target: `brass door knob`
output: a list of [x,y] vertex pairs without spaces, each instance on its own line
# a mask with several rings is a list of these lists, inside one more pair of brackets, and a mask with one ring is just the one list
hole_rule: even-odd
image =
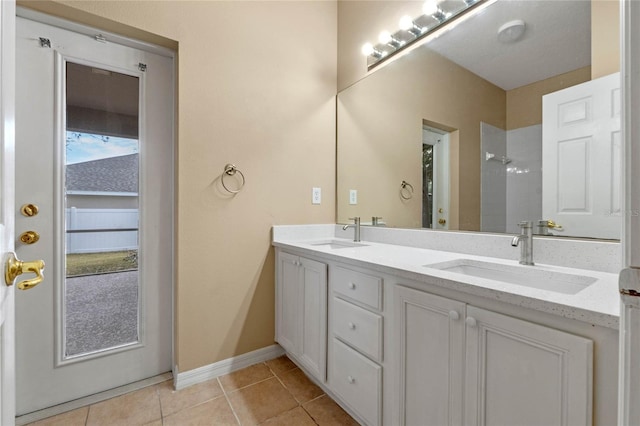
[[25,204],[20,208],[21,213],[25,216],[30,217],[37,215],[39,210],[37,206],[33,204]]
[[31,230],[22,233],[19,238],[22,243],[29,244],[33,244],[39,241],[40,235],[35,231],[31,231]]
[[45,266],[44,261],[40,260],[25,262],[17,259],[14,253],[10,253],[5,265],[5,282],[7,286],[11,286],[19,275],[28,272],[34,273],[37,277],[30,279],[20,281],[17,286],[19,290],[27,290],[36,286],[42,282],[44,278],[43,273]]
[[438,221],[438,222],[440,225],[444,225],[446,224],[446,220],[444,218],[440,218]]

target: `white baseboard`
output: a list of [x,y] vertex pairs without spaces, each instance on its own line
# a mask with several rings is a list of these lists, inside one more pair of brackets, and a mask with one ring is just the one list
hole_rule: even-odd
[[179,373],[174,370],[174,387],[177,390],[218,377],[255,364],[276,358],[284,354],[284,351],[280,345],[275,344],[270,346],[224,360],[188,371]]

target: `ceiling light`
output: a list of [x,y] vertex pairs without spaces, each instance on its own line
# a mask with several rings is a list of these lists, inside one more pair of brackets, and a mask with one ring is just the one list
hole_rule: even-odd
[[400,19],[399,24],[399,28],[404,31],[408,31],[416,37],[423,33],[425,29],[417,25],[411,17],[406,15]]
[[526,28],[526,23],[522,20],[514,20],[506,23],[499,28],[498,33],[498,41],[505,43],[510,43],[514,42],[518,40],[522,37],[525,32]]
[[[361,53],[367,57],[367,65],[368,71],[386,58],[421,40],[427,40],[431,35],[436,36],[443,25],[452,24],[452,27],[469,17],[478,13],[487,6],[498,0],[461,0],[462,6],[458,5],[453,12],[448,5],[441,10],[440,6],[445,0],[426,0],[423,4],[423,14],[412,19],[411,16],[403,16],[400,20],[399,25],[400,29],[394,33],[385,30],[380,33],[378,44],[367,43],[362,46]],[[458,20],[453,21],[454,17]]]
[[401,46],[405,44],[405,42],[396,38],[389,32],[385,30],[380,33],[378,39],[381,44],[387,45],[391,46],[396,49]]
[[385,53],[378,50],[370,43],[366,43],[362,46],[361,50],[362,54],[366,56],[371,56],[379,59],[383,57]]
[[410,30],[414,25],[413,19],[410,16],[406,15],[400,19],[399,24],[400,29],[406,31]]
[[423,13],[428,16],[431,16],[435,14],[439,11],[438,5],[438,1],[436,0],[427,0],[423,5]]

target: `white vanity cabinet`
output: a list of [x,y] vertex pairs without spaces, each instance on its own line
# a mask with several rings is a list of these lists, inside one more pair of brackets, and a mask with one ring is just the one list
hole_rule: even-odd
[[394,317],[398,346],[396,353],[399,368],[396,387],[399,394],[398,423],[404,425],[432,424],[445,425],[503,425],[508,424],[531,425],[588,425],[592,423],[593,344],[591,340],[424,292],[397,285],[394,291]]
[[276,340],[287,352],[291,356],[318,380],[322,382],[326,381],[327,321],[327,264],[277,250],[276,260]]
[[345,405],[368,425],[373,426],[380,425],[382,420],[382,374],[383,348],[382,277],[331,264],[329,275],[329,333],[328,386]]

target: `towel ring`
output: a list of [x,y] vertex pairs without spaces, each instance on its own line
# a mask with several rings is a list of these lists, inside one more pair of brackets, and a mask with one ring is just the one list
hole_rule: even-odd
[[401,183],[400,194],[401,198],[405,200],[409,200],[412,198],[414,190],[413,186],[407,182],[403,180]]
[[[225,190],[230,193],[235,194],[240,192],[244,186],[246,182],[244,175],[234,164],[226,164],[224,170],[223,174],[221,176],[221,183]],[[241,178],[241,183],[238,188],[239,189],[233,190],[228,188],[224,181],[225,175],[230,176],[234,176],[237,172]]]

